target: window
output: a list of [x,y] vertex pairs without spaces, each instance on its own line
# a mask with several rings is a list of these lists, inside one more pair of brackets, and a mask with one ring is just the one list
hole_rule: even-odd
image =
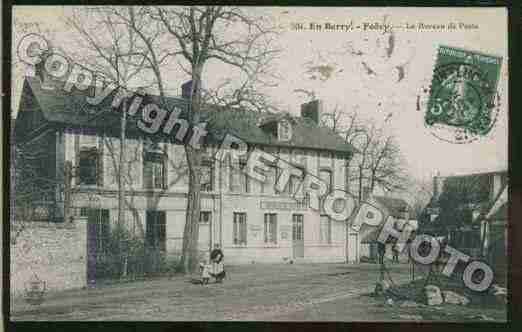
[[276,244],[277,242],[277,215],[274,213],[264,214],[264,242],[267,243]]
[[246,245],[247,241],[247,232],[246,217],[246,213],[234,213],[233,228],[233,243],[237,245]]
[[293,175],[290,176],[286,189],[286,192],[291,196],[298,190],[304,178],[303,178],[306,173],[304,169],[298,166],[294,166],[298,168],[302,171],[302,175],[301,177],[297,177]]
[[209,224],[211,220],[211,212],[209,211],[201,211],[200,214],[200,218],[199,222],[203,224]]
[[326,169],[323,169],[319,171],[319,178],[326,183],[328,187],[327,190],[329,193],[332,189],[333,184],[332,181],[332,173],[331,171]]
[[167,187],[166,174],[166,156],[164,152],[160,149],[158,143],[153,143],[144,145],[144,157],[143,172],[144,188],[149,189],[163,189]]
[[304,237],[304,231],[303,227],[304,222],[304,218],[302,214],[293,214],[292,217],[292,237],[293,241],[302,241]]
[[149,248],[153,248],[165,252],[166,250],[166,217],[165,211],[152,211],[150,210],[146,212],[146,243]]
[[277,195],[281,193],[275,189],[277,179],[280,174],[279,168],[275,166],[268,166],[268,170],[266,173],[266,180],[262,185],[262,192],[265,193],[272,195]]
[[277,168],[274,166],[268,166],[268,171],[264,174],[266,174],[266,181],[261,183],[261,189],[262,193],[266,193],[272,195],[276,193],[275,186],[276,179],[277,173]]
[[214,173],[214,165],[212,161],[210,160],[204,160],[202,164],[202,168],[201,187],[202,191],[210,192],[213,191]]
[[90,185],[101,185],[101,170],[102,168],[100,154],[97,148],[82,148],[79,152],[79,184]]
[[246,161],[240,161],[239,167],[234,167],[230,166],[230,192],[246,193],[250,192],[250,187],[249,178],[246,171],[245,173],[243,170],[246,165]]
[[87,217],[89,214],[89,208],[83,207],[81,207],[80,210],[80,216]]
[[279,121],[278,125],[279,133],[279,140],[283,141],[287,141],[291,139],[292,137],[292,127],[289,121],[284,119]]
[[331,220],[329,216],[327,215],[321,215],[320,218],[320,243],[330,244],[331,242]]

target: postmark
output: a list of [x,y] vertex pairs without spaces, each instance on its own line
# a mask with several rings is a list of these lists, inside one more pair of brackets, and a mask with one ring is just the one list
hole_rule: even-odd
[[448,142],[458,144],[469,143],[481,138],[488,136],[494,126],[498,113],[500,101],[497,86],[499,79],[502,57],[441,45],[438,50],[437,57],[430,88],[424,121],[425,125],[435,137]]

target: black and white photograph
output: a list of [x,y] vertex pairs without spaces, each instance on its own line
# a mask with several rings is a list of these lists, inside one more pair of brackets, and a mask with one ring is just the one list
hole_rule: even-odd
[[508,11],[506,7],[424,7],[170,6],[144,5],[11,6],[10,103],[4,109],[8,111],[8,175],[5,255],[9,320],[15,322],[37,321],[286,322],[508,322],[510,177],[508,157],[509,93],[509,84]]

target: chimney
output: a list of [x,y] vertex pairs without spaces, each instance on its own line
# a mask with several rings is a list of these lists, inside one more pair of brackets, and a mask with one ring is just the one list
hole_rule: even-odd
[[319,100],[313,100],[313,101],[306,103],[302,104],[301,107],[301,116],[304,118],[308,118],[318,125],[320,124],[320,121],[323,110],[323,102]]

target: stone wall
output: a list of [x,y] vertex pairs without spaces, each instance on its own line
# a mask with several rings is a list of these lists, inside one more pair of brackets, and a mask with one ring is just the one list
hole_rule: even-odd
[[26,283],[36,274],[40,280],[45,281],[47,290],[52,291],[86,287],[86,267],[87,248],[86,241],[87,236],[86,231],[87,222],[85,218],[78,218],[72,223],[57,223],[35,222],[25,224],[24,229],[10,246],[10,284],[12,296],[19,296],[24,294]]

